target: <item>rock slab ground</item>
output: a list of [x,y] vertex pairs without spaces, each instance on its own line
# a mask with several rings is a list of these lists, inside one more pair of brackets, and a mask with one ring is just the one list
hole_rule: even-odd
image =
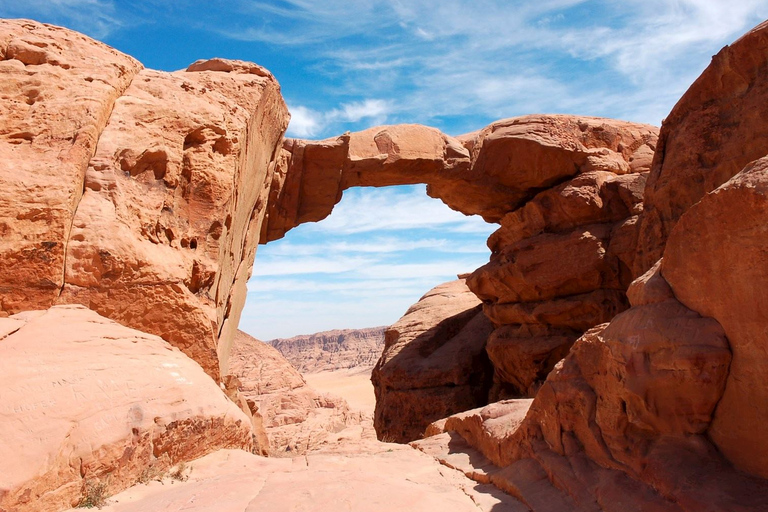
[[380,444],[377,452],[352,455],[315,454],[293,459],[269,459],[234,450],[222,450],[188,464],[187,481],[152,482],[148,485],[139,485],[111,498],[101,510],[105,512],[175,512],[180,510],[207,512],[271,512],[292,511],[323,512],[352,511],[383,512],[397,511],[432,512],[442,510],[454,512],[493,512],[527,510],[516,508],[515,500],[502,494],[495,496],[476,490],[477,484],[449,469],[440,466],[429,457],[406,446]]

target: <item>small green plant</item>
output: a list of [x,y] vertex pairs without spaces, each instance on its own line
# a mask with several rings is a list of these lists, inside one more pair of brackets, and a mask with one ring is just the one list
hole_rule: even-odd
[[102,481],[97,479],[87,479],[84,481],[81,498],[77,505],[77,508],[97,508],[101,509],[107,503],[108,493],[107,495],[109,480],[108,478]]

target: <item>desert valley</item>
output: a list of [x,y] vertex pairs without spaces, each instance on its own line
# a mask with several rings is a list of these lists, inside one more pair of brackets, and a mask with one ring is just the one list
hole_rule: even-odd
[[[458,137],[420,124],[383,125],[315,141],[286,136],[290,113],[276,78],[258,63],[222,58],[201,59],[174,73],[149,69],[132,57],[74,30],[28,20],[0,19],[0,352],[0,512],[57,512],[96,507],[109,512],[245,511],[726,512],[768,511],[768,168],[768,21],[721,50],[668,114],[661,127],[585,115],[537,114],[502,119]],[[428,290],[392,326],[330,331],[288,339],[258,340],[239,329],[259,244],[274,242],[302,224],[327,218],[347,188],[426,184],[429,197],[494,225],[487,264]]]

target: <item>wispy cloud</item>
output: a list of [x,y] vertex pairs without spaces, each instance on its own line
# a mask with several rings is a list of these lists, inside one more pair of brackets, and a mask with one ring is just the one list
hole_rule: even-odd
[[[284,238],[259,248],[252,278],[248,284],[249,297],[243,317],[244,327],[259,338],[281,337],[328,328],[391,324],[427,291],[438,284],[456,278],[457,274],[471,271],[487,262],[490,254],[484,242],[495,226],[453,211],[439,201],[427,197],[423,185],[381,189],[355,189],[348,191],[328,218],[318,223],[300,225]],[[315,323],[301,323],[305,320],[290,321],[281,309],[289,300],[293,311],[302,311],[300,316],[316,314]]]
[[400,189],[388,188],[371,190],[364,193],[354,189],[345,192],[343,201],[334,208],[333,214],[325,221],[317,225],[317,229],[327,233],[347,234],[369,232],[384,232],[394,230],[430,229],[445,232],[459,231],[464,232],[487,233],[492,227],[477,216],[467,216],[449,209],[438,201],[426,196],[424,185]]
[[119,15],[115,3],[111,0],[27,0],[16,2],[12,1],[4,2],[0,6],[3,17],[23,17],[69,27],[99,39],[107,37],[110,33],[124,24]]
[[373,126],[385,123],[390,111],[390,106],[388,102],[380,99],[366,99],[362,101],[341,104],[339,108],[335,108],[322,112],[299,105],[289,109],[292,115],[287,134],[294,137],[305,138],[313,137],[321,133],[326,132],[334,126],[342,126],[346,124],[366,121],[367,125]]
[[[261,30],[252,36],[271,44],[304,48],[319,63],[316,72],[335,81],[339,98],[375,96],[386,103],[389,122],[412,121],[444,125],[444,118],[463,117],[489,119],[534,112],[565,112],[608,116],[658,124],[717,49],[768,16],[768,0],[745,0],[736,4],[713,0],[651,0],[637,4],[612,0],[555,0],[515,2],[445,0],[437,4],[427,0],[351,2],[332,0],[318,4],[291,0],[273,14],[282,22],[277,33]],[[335,124],[325,123],[327,130],[343,124],[340,117]],[[321,129],[313,135],[330,135]],[[324,111],[342,110],[341,105]],[[480,127],[467,126],[458,132]]]

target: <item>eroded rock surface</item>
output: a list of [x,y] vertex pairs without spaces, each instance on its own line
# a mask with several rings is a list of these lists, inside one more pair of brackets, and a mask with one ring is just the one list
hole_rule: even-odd
[[78,302],[125,324],[162,336],[200,363],[215,378],[221,369],[226,373],[227,352],[244,302],[266,200],[266,188],[273,151],[286,125],[286,113],[277,84],[272,78],[234,68],[231,72],[191,71],[168,73],[145,70],[138,74],[126,92],[119,98],[86,173],[85,190],[77,210],[67,253],[65,285],[59,302]]
[[165,473],[174,464],[195,459],[219,449],[230,448],[253,449],[253,438],[249,420],[196,363],[161,338],[122,326],[81,306],[56,306],[46,311],[30,311],[0,319],[0,503],[0,509],[16,512],[42,512],[62,510],[77,505],[91,483],[102,482],[106,494],[116,493],[152,475]]
[[488,240],[492,253],[490,262],[473,273],[467,280],[468,287],[483,301],[485,313],[497,326],[486,347],[496,372],[492,399],[517,396],[533,396],[556,362],[565,356],[574,341],[590,327],[609,320],[627,307],[625,291],[632,278],[637,219],[642,210],[642,192],[655,141],[655,129],[647,126],[592,118],[531,116],[497,123],[467,139],[473,155],[473,173],[482,172],[496,176],[508,187],[518,186],[519,198],[500,219],[501,226]]
[[655,145],[657,131],[655,127],[599,118],[550,115],[533,115],[499,121],[476,133],[458,139],[448,136],[433,128],[419,125],[382,126],[321,141],[286,139],[271,187],[267,227],[262,235],[262,244],[280,238],[290,229],[304,222],[317,221],[326,217],[341,198],[343,190],[355,186],[381,186],[426,183],[428,195],[467,215],[480,215],[489,222],[499,222],[503,216],[521,206],[536,193],[582,173],[598,170],[619,174],[642,172],[648,169]]
[[655,155],[644,198],[645,207],[638,246],[638,257],[635,275],[641,275],[662,256],[666,241],[681,215],[707,193],[717,188],[743,169],[747,164],[768,154],[768,106],[765,99],[768,95],[768,24],[762,23],[714,56],[711,63],[677,103],[665,120],[660,133],[658,150]]
[[405,443],[420,438],[429,423],[454,413],[472,408],[487,402],[493,371],[484,348],[493,326],[483,314],[479,300],[467,289],[463,278],[435,287],[409,309],[403,317],[386,331],[384,351],[372,374],[376,400],[374,423],[380,439]]
[[293,459],[260,458],[241,451],[223,450],[189,464],[188,480],[181,482],[153,482],[146,486],[137,486],[111,498],[102,510],[106,512],[161,512],[179,510],[206,512],[270,512],[283,510],[322,511],[335,512],[341,510],[381,512],[398,511],[431,512],[437,510],[464,512],[527,511],[518,501],[488,486],[478,485],[457,472],[440,466],[429,457],[408,447],[380,444],[373,452],[341,455],[329,454],[315,454]]
[[371,418],[350,408],[343,398],[329,394],[321,393],[310,387],[300,373],[273,347],[238,330],[232,349],[231,358],[231,371],[236,378],[239,392],[249,403],[253,412],[261,415],[269,441],[269,453],[274,456],[294,456],[310,451],[314,451],[326,444],[335,442],[337,437],[350,427],[360,427],[344,434],[359,439],[372,437]]
[[0,93],[4,107],[0,111],[0,154],[3,164],[0,168],[0,257],[0,315],[5,316],[27,310],[48,308],[53,304],[63,285],[65,254],[74,215],[83,191],[84,175],[117,97],[122,95],[142,66],[132,58],[76,32],[27,20],[1,20],[0,25]]
[[285,339],[276,339],[268,342],[273,346],[301,373],[312,373],[355,368],[359,369],[372,368],[380,357],[384,346],[384,334],[387,327],[376,327],[364,329],[348,329],[328,331]]
[[214,379],[226,370],[227,353],[246,296],[246,287],[264,218],[276,153],[289,117],[275,78],[255,64],[220,59],[195,63],[186,71],[171,73],[144,70],[131,58],[73,31],[21,20],[4,20],[0,25],[0,43],[3,96],[15,106],[2,112],[0,150],[4,157],[4,189],[0,196],[0,252],[5,263],[0,271],[0,311],[5,315],[28,309],[45,309],[56,303],[79,303],[119,322],[163,337],[200,363]]
[[765,224],[768,217],[768,157],[755,162],[693,206],[681,217],[669,238],[661,271],[678,299],[687,306],[703,315],[716,319],[723,328],[733,354],[725,390],[708,434],[721,452],[739,468],[768,479],[768,439],[759,434],[768,420],[768,342],[765,336],[765,326],[768,321],[768,276],[765,265],[768,243]]

